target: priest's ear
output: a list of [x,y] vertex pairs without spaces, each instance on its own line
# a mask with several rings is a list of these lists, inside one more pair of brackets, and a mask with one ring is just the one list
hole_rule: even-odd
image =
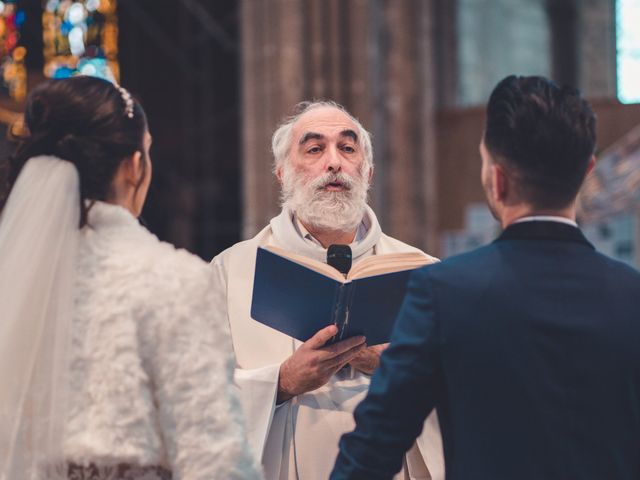
[[278,180],[281,186],[283,183],[283,170],[284,168],[282,164],[279,165],[275,167],[275,175]]
[[375,167],[372,165],[371,165],[367,168],[369,168],[367,175],[367,180],[369,185],[371,185],[373,184],[373,180],[375,176]]

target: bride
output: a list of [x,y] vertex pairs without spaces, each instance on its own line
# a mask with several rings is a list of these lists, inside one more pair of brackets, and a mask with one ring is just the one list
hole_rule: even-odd
[[71,479],[77,480],[256,479],[261,475],[247,446],[239,403],[233,388],[233,359],[226,320],[217,316],[215,304],[222,301],[206,264],[196,257],[160,241],[137,222],[151,178],[150,137],[143,108],[124,89],[92,77],[77,77],[45,83],[31,93],[25,110],[26,133],[11,160],[10,193],[0,217],[0,480]]

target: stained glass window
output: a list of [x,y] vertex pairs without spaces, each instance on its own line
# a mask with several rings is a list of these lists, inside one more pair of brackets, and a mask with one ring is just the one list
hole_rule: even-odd
[[26,96],[27,82],[27,74],[24,62],[26,51],[25,47],[18,45],[20,28],[25,19],[24,12],[18,8],[15,0],[13,1],[0,1],[0,59],[4,84],[12,98],[18,100],[22,100]]
[[617,58],[617,88],[619,100],[624,103],[640,103],[640,0],[617,0],[616,5]]
[[63,78],[78,74],[91,75],[118,82],[119,74],[117,37],[118,33],[116,9],[117,0],[46,0],[43,15],[43,28],[45,75],[52,78]]

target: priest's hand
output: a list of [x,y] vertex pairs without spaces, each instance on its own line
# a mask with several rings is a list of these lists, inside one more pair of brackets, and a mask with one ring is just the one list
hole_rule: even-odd
[[356,369],[371,376],[379,364],[381,353],[390,345],[386,343],[384,344],[376,345],[363,349],[348,363]]
[[326,346],[327,342],[337,334],[338,328],[333,324],[319,331],[312,337],[300,346],[280,367],[278,386],[277,403],[281,403],[295,396],[318,388],[327,383],[331,376],[352,360],[362,351],[366,348],[365,338],[361,336],[354,337]]

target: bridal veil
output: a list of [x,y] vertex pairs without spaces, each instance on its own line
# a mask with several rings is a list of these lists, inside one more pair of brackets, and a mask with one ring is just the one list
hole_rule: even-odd
[[46,478],[66,478],[62,451],[66,393],[68,389],[68,354],[69,330],[73,315],[75,267],[79,234],[80,198],[78,173],[74,164],[52,157],[42,156],[28,159],[17,179],[0,218],[0,480],[28,480],[40,478],[42,468],[49,470]]

